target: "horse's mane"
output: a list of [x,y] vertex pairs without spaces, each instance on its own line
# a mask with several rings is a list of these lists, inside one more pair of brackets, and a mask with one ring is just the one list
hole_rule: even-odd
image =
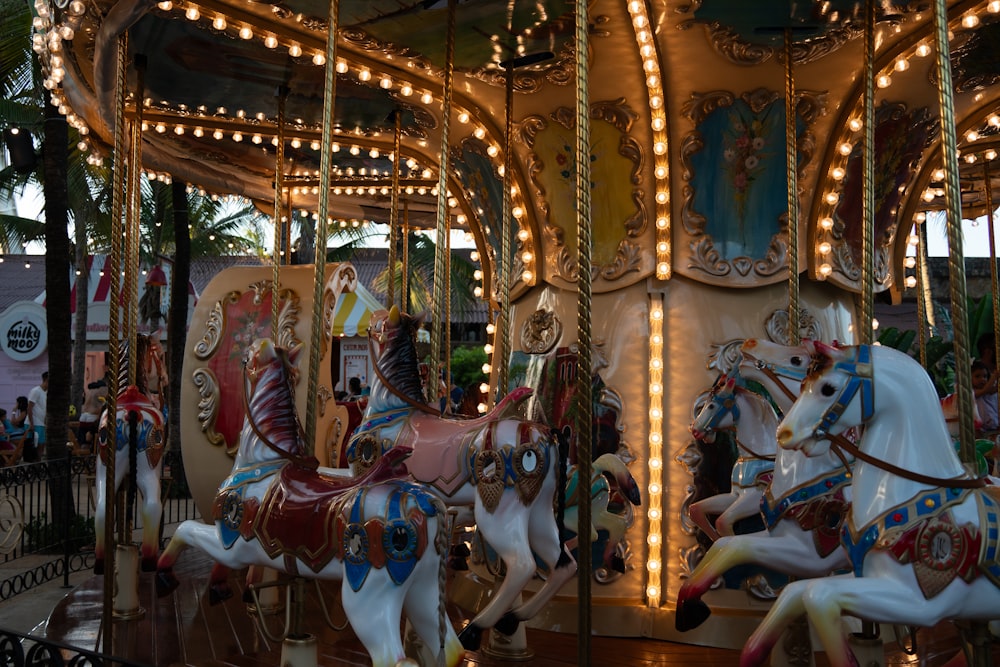
[[276,357],[266,366],[261,369],[251,396],[248,397],[248,411],[247,418],[260,435],[275,448],[297,457],[305,456],[304,436],[294,403],[293,394],[294,369],[289,359],[287,351],[282,348],[275,348]]
[[384,333],[385,339],[382,353],[377,361],[378,368],[384,377],[386,383],[394,390],[412,400],[421,403],[425,401],[419,371],[419,363],[416,345],[416,337],[420,324],[420,319],[401,312],[398,326],[393,326],[386,320]]

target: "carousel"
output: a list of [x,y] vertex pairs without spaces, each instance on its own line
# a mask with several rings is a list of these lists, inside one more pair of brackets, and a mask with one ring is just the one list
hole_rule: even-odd
[[[988,621],[1000,617],[1000,501],[976,468],[970,341],[961,219],[988,215],[992,245],[992,183],[1000,121],[1000,2],[647,0],[558,2],[223,0],[35,0],[34,42],[52,99],[95,161],[113,161],[123,246],[117,248],[129,292],[139,178],[184,182],[192,191],[248,197],[274,219],[272,267],[229,269],[201,294],[184,346],[181,445],[188,481],[204,523],[184,523],[163,550],[145,538],[140,551],[108,534],[104,583],[103,649],[111,654],[117,632],[132,638],[129,588],[156,589],[164,601],[191,576],[220,601],[231,595],[234,570],[250,601],[227,607],[227,627],[246,629],[233,654],[256,651],[265,607],[288,609],[284,632],[268,631],[286,663],[316,665],[322,614],[304,611],[311,581],[333,579],[359,664],[393,665],[406,655],[447,665],[530,660],[544,651],[532,638],[577,651],[575,664],[614,660],[622,638],[638,638],[665,663],[696,645],[721,650],[711,664],[885,664],[887,654],[928,660],[918,627],[948,627],[950,654],[990,665]],[[375,373],[360,424],[336,400],[335,314],[358,288],[353,266],[326,260],[337,229],[361,221],[387,224],[391,275],[382,311],[371,313],[366,337]],[[490,307],[489,386],[484,414],[466,419],[439,414],[418,373],[447,374],[450,353],[450,239],[463,230],[476,245],[480,294]],[[942,211],[947,228],[955,369],[951,422],[921,361],[928,336],[925,219]],[[422,317],[405,312],[410,269],[401,239],[419,230],[436,239],[432,310]],[[876,345],[875,302],[898,303],[918,292],[913,355]],[[119,421],[139,411],[135,377],[119,371]],[[106,459],[108,490],[118,466],[139,465],[156,475],[157,455]],[[118,366],[133,367],[134,332],[125,306]],[[292,266],[287,251],[295,237],[315,250],[313,264]],[[429,352],[413,345],[420,326],[430,330]],[[136,433],[121,424],[108,445]]]

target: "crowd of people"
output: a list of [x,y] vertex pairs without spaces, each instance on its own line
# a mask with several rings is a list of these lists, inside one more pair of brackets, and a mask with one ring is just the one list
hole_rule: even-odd
[[978,356],[972,363],[971,373],[973,389],[980,422],[978,436],[994,439],[1000,429],[1000,410],[998,410],[998,381],[996,361],[996,341],[993,333],[987,333],[980,337],[977,343],[977,350]]

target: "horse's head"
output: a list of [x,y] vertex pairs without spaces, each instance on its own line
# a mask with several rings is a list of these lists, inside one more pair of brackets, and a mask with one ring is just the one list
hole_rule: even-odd
[[708,433],[734,426],[739,418],[739,410],[736,404],[737,378],[721,374],[717,379],[711,391],[708,399],[704,404],[689,427],[692,434],[697,440],[703,440]]
[[801,383],[805,380],[811,361],[812,351],[807,342],[798,346],[787,346],[752,338],[746,340],[740,348],[742,359],[739,368],[742,377],[761,383],[778,402],[784,397],[789,403],[797,397],[801,388]]
[[[293,389],[297,375],[295,363],[301,350],[301,345],[288,351],[274,345],[269,338],[256,339],[248,348],[244,359],[246,417],[241,438],[240,454],[244,454],[244,443],[262,443],[276,454],[297,457],[304,455],[304,441],[294,402]],[[259,454],[252,458],[260,458]]]
[[800,449],[809,456],[817,456],[826,453],[830,442],[823,437],[828,434],[839,434],[852,427],[862,425],[874,416],[874,382],[872,366],[872,347],[865,345],[842,348],[835,347],[818,342],[811,342],[813,353],[809,371],[800,395],[779,425],[777,433],[778,445],[788,449]]

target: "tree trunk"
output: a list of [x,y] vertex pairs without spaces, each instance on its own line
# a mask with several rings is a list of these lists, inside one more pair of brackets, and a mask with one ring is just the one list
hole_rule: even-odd
[[74,326],[72,381],[70,401],[72,405],[77,406],[79,419],[79,409],[83,406],[84,399],[87,340],[89,280],[86,223],[86,214],[82,211],[74,211],[75,227],[75,263],[77,272]]
[[[68,158],[68,129],[66,119],[50,104],[45,104],[45,131],[42,149],[44,175],[46,266],[46,311],[49,346],[49,384],[47,400],[45,457],[51,462],[66,461],[67,428],[71,381],[71,324],[69,274],[68,270],[72,266],[68,233],[68,195],[67,180]],[[53,524],[58,535],[68,536],[69,520],[73,507],[69,484],[70,476],[66,475],[64,479],[52,478],[49,485]]]
[[187,330],[188,290],[190,275],[190,238],[187,194],[185,184],[175,179],[172,183],[172,204],[174,219],[174,240],[176,252],[171,277],[171,288],[167,327],[168,346],[166,352],[169,381],[168,402],[168,437],[169,447],[180,452],[180,400],[183,366],[183,361]]

